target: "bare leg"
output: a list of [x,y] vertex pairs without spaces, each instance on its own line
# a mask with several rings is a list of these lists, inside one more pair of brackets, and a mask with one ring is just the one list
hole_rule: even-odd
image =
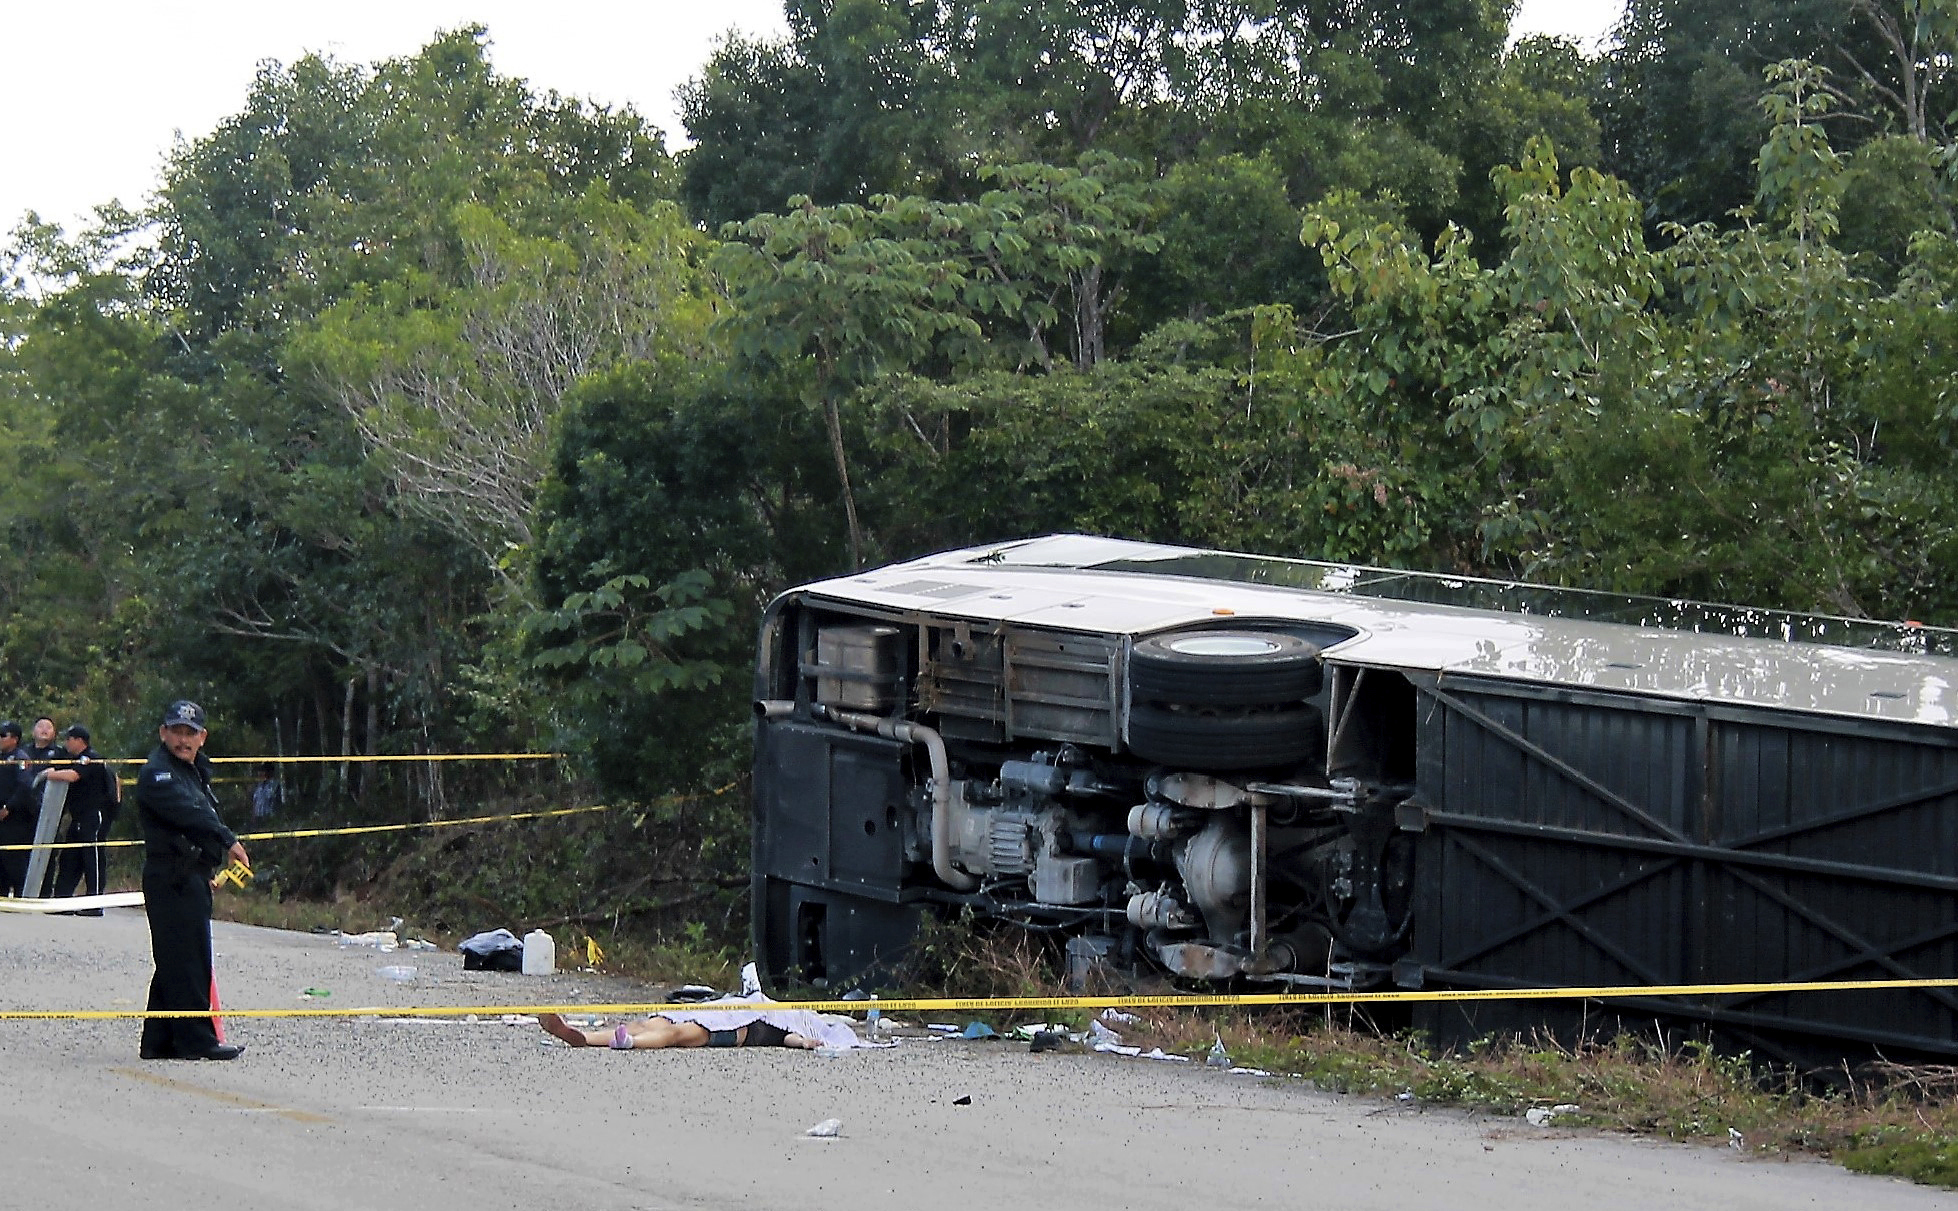
[[603,1047],[608,1045],[613,1033],[609,1031],[584,1031],[567,1023],[561,1015],[554,1013],[542,1013],[538,1015],[538,1023],[543,1030],[575,1047]]
[[822,1046],[819,1040],[812,1039],[794,1032],[789,1032],[784,1039],[783,1047],[811,1050],[815,1050]]
[[[705,1027],[695,1023],[680,1023],[658,1016],[626,1023],[622,1028],[631,1042],[632,1049],[655,1049],[701,1047],[707,1044],[710,1034]],[[612,1037],[607,1035],[607,1046]]]

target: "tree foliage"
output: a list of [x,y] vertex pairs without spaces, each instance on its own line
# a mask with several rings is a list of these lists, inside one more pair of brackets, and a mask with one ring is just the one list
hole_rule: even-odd
[[[78,234],[34,222],[14,235],[0,292],[0,418],[17,470],[1,513],[0,586],[12,618],[0,654],[19,711],[61,706],[136,744],[158,699],[200,696],[249,743],[327,754],[552,741],[585,752],[610,791],[642,800],[739,769],[755,624],[783,586],[931,548],[1062,529],[1863,614],[1957,621],[1958,258],[1948,0],[1633,0],[1617,47],[1599,57],[1541,38],[1509,45],[1497,0],[1037,0],[790,0],[786,40],[724,42],[683,98],[693,144],[677,165],[638,116],[532,90],[493,69],[484,30],[455,30],[399,61],[267,64],[234,117],[173,151],[152,213],[105,212]],[[467,792],[428,777],[403,793],[430,814]]]

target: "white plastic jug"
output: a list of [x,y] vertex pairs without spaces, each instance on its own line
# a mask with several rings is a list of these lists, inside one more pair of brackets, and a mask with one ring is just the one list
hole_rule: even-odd
[[553,973],[555,969],[555,943],[551,935],[539,928],[524,935],[523,945],[522,972],[527,975],[544,975]]

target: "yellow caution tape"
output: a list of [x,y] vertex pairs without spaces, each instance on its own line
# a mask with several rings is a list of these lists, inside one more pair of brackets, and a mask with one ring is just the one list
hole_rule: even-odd
[[[547,760],[563,759],[564,753],[541,753],[441,754],[403,754],[292,756],[213,756],[206,758],[214,764],[347,764],[401,762],[500,761]],[[95,758],[90,764],[143,765],[148,758]],[[52,759],[35,765],[68,765],[74,763],[63,759]]]
[[[592,805],[580,807],[428,821],[364,826],[240,833],[236,834],[240,841],[252,841],[358,835],[490,823],[514,820],[550,818],[615,810],[615,805]],[[0,852],[42,849],[71,849],[98,846],[109,848],[142,846],[144,841],[136,839],[95,842],[55,842],[40,846],[29,844],[0,845]]]
[[[875,1004],[861,1000],[509,1005],[442,1007],[364,1007],[219,1010],[217,1016],[235,1018],[447,1017],[558,1014],[646,1017],[670,1013],[754,1009],[765,1011],[792,1010],[855,1014],[873,1007],[884,1012],[962,1011],[1001,1012],[1033,1010],[1307,1006],[1345,1004],[1484,1002],[1521,1000],[1606,1000],[1632,998],[1958,988],[1958,978],[1639,986],[1631,985],[1497,989],[1189,995],[1184,994],[1059,997],[943,998],[880,998]],[[0,1020],[108,1020],[210,1017],[210,1010],[0,1010]]]
[[[529,819],[542,819],[617,810],[620,805],[591,805],[573,808],[542,810],[416,822],[330,828],[251,832],[236,834],[240,841],[252,841],[361,835],[459,826]],[[23,844],[0,845],[0,852],[43,849],[54,850],[97,847],[114,848],[141,846],[145,842],[138,839],[94,842],[51,842],[45,845]],[[698,794],[670,795],[654,801],[647,806],[664,806],[725,795],[740,785],[738,781]]]

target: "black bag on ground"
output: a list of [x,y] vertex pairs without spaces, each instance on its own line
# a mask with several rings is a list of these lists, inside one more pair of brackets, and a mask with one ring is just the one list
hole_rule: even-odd
[[464,970],[521,971],[523,947],[522,941],[505,928],[475,934],[459,944],[458,949],[463,955]]

